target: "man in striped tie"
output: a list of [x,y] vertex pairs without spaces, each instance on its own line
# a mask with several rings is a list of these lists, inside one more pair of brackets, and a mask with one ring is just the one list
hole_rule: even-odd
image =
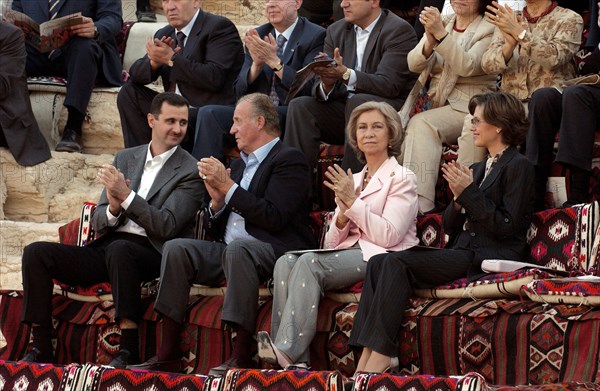
[[83,23],[71,27],[72,37],[65,45],[49,54],[39,52],[33,47],[27,46],[27,62],[26,69],[28,76],[54,76],[67,78],[67,91],[64,103],[68,111],[67,122],[62,134],[62,139],[56,146],[56,150],[62,152],[81,152],[81,139],[82,127],[93,88],[98,83],[119,87],[122,83],[121,72],[122,68],[115,39],[122,26],[121,0],[13,0],[12,8],[26,14],[38,23],[79,12],[83,15]]
[[[275,104],[280,120],[280,126],[283,136],[287,107],[285,101],[297,71],[313,61],[314,57],[322,51],[326,30],[303,17],[298,16],[298,11],[302,4],[302,0],[271,0],[265,2],[264,13],[269,22],[248,31],[245,38],[245,60],[234,84],[234,91],[237,98],[252,92],[259,92],[269,95]],[[221,105],[211,104],[198,109],[194,147],[191,154],[198,159],[211,156],[224,159],[223,146],[235,147],[235,140],[229,132],[233,122],[234,105]],[[310,83],[297,94],[300,95],[310,95]]]

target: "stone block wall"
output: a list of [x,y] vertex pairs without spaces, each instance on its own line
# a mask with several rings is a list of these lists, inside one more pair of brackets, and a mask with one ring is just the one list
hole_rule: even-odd
[[[257,25],[267,22],[264,13],[265,0],[205,0],[201,2],[201,8],[205,11],[225,16],[231,20],[237,25]],[[151,0],[151,4],[156,13],[162,14],[162,0]]]

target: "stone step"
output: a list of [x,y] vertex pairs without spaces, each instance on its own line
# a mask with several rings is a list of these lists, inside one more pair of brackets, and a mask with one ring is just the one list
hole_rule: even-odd
[[58,228],[63,224],[59,223],[45,223],[25,222],[7,221],[0,221],[0,289],[22,289],[21,268],[21,257],[25,246],[36,241],[41,241],[58,242]]
[[22,284],[21,263],[21,256],[10,256],[6,258],[0,258],[0,290],[23,290]]
[[0,219],[15,221],[46,223],[65,223],[79,216],[84,201],[91,201],[95,202],[99,199],[103,186],[95,180],[98,169],[104,164],[110,164],[114,157],[108,154],[96,155],[52,152],[52,159],[33,167],[24,167],[17,164],[8,150],[0,148]]

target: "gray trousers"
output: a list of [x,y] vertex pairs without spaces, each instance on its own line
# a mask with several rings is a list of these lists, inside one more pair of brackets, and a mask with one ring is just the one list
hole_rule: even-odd
[[163,250],[160,279],[161,281],[154,309],[158,312],[183,324],[188,304],[191,284],[216,285],[225,277],[227,281],[227,290],[225,295],[221,321],[243,327],[247,331],[254,332],[255,328],[259,285],[272,275],[275,258],[275,254],[270,244],[256,240],[237,240],[227,245],[223,243],[191,239],[174,239],[166,243]]
[[274,284],[271,335],[277,348],[283,352],[294,362],[309,362],[309,346],[316,332],[317,317],[319,302],[325,291],[349,286],[363,279],[366,273],[367,263],[363,261],[363,253],[358,247],[344,250],[318,253],[312,252],[299,255],[285,254],[276,261],[274,273]]

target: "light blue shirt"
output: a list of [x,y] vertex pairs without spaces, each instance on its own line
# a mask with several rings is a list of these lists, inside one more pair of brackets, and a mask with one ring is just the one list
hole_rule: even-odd
[[[225,203],[228,204],[235,191],[240,187],[247,190],[252,180],[260,165],[271,151],[274,146],[280,139],[278,137],[270,142],[262,146],[248,155],[243,152],[239,153],[246,165],[244,169],[243,175],[239,185],[236,183],[230,188],[225,197]],[[235,240],[246,239],[255,239],[245,230],[245,219],[237,213],[231,212],[228,218],[225,230],[224,239],[225,243],[228,244]]]

